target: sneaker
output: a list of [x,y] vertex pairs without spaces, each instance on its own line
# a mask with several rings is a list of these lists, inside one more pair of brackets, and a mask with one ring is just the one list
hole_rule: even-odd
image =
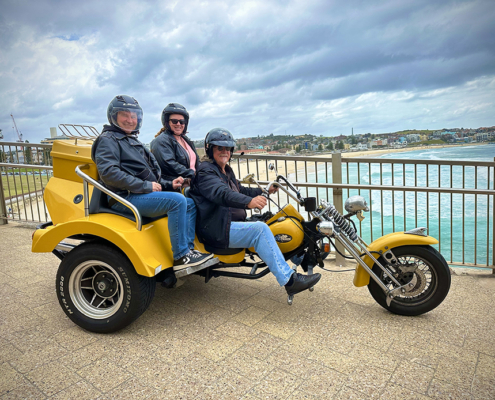
[[173,267],[173,271],[179,271],[189,267],[195,266],[199,265],[212,258],[213,258],[213,254],[207,254],[198,252],[190,251],[189,253],[177,260],[174,260]]
[[321,278],[321,274],[317,273],[312,275],[305,275],[298,273],[293,273],[293,283],[289,286],[290,285],[285,285],[286,290],[289,295],[294,295],[307,289],[314,286]]

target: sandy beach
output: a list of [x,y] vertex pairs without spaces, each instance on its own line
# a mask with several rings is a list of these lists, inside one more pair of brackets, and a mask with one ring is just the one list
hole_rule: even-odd
[[[329,152],[327,153],[321,153],[304,156],[315,158],[314,162],[310,161],[283,161],[277,163],[277,169],[279,173],[284,175],[293,174],[297,170],[297,181],[306,181],[304,173],[313,173],[315,169],[315,164],[318,163],[318,159],[331,159],[333,153]],[[244,158],[239,164],[235,159],[231,165],[239,179],[250,173],[254,173],[259,180],[272,180],[275,174],[272,171],[268,176],[266,167],[268,163],[273,161],[257,160],[254,153],[248,163]],[[431,150],[448,147],[460,147],[481,145],[487,143],[469,143],[471,144],[455,145],[423,146],[400,148],[396,149],[392,148],[353,152],[347,152],[341,153],[343,158],[352,158],[357,157],[366,158],[370,158],[386,154],[390,154],[418,150]]]

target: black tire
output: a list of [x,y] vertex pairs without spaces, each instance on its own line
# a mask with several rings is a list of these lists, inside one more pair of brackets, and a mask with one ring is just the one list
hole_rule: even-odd
[[155,279],[138,275],[128,258],[118,250],[107,245],[96,243],[87,243],[78,246],[67,254],[59,266],[56,283],[58,300],[66,315],[76,324],[86,330],[99,333],[109,333],[117,331],[129,325],[141,315],[149,306],[154,296],[156,285]]
[[[395,295],[389,307],[386,303],[386,294],[378,284],[371,278],[368,287],[370,293],[377,303],[391,312],[396,314],[408,316],[414,316],[423,314],[432,310],[442,303],[450,290],[451,280],[450,270],[443,256],[436,250],[430,246],[416,246],[404,246],[391,249],[401,266],[417,266],[416,271],[405,271],[399,274],[397,278],[401,284],[412,283],[414,286],[404,295]],[[386,277],[383,271],[375,264],[372,269],[375,274],[390,288],[392,288],[390,278]],[[378,260],[384,265],[383,256]]]

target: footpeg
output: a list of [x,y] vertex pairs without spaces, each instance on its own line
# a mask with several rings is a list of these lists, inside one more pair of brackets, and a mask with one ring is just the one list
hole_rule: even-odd
[[213,258],[199,265],[189,267],[176,272],[175,273],[176,278],[178,278],[193,274],[201,270],[209,267],[218,263],[219,262],[219,258]]

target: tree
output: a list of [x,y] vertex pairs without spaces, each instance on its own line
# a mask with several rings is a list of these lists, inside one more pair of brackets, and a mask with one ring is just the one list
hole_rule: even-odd
[[324,150],[323,149],[323,145],[321,144],[319,144],[318,149],[320,151]]
[[353,134],[351,137],[351,144],[353,145],[357,144],[357,140]]
[[345,148],[344,144],[341,139],[339,142],[338,140],[337,146],[336,144],[337,149],[341,149],[341,150]]
[[[31,164],[32,162],[32,151],[31,147],[25,147],[24,154],[24,162],[27,164]],[[26,139],[26,143],[30,143],[27,141]]]
[[334,149],[333,142],[332,144],[331,140],[327,146],[327,149],[333,151]]

